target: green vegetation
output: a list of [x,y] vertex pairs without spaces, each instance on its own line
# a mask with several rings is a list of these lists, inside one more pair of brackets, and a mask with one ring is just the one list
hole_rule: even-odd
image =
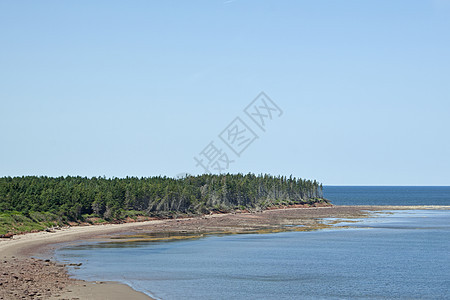
[[57,226],[63,224],[62,222],[58,221],[58,217],[50,213],[42,213],[38,212],[26,213],[26,214],[15,211],[11,212],[0,212],[0,235],[8,233],[14,233],[27,232],[38,231],[43,230],[49,227]]
[[216,211],[225,212],[236,210],[247,210],[264,209],[272,206],[283,205],[324,203],[322,185],[315,181],[298,179],[292,177],[246,174],[225,174],[221,175],[212,175],[190,176],[180,179],[164,177],[139,178],[133,177],[108,179],[103,177],[60,177],[56,178],[31,176],[23,177],[0,177],[0,234],[10,231],[19,232],[43,229],[47,227],[71,222],[87,221],[94,223],[130,218],[135,219],[139,216],[164,217],[174,217],[182,215],[197,215]]

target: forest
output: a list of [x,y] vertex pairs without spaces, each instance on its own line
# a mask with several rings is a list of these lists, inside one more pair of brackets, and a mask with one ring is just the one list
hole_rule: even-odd
[[[26,231],[33,228],[33,224],[41,224],[37,227],[55,224],[62,224],[72,221],[83,221],[92,217],[99,221],[110,221],[139,216],[168,218],[186,215],[196,215],[214,212],[228,212],[238,210],[262,210],[273,206],[301,204],[328,203],[323,197],[322,185],[316,181],[300,179],[293,177],[246,174],[226,174],[216,175],[207,174],[176,179],[168,177],[128,177],[124,178],[86,177],[50,177],[42,176],[6,177],[0,178],[0,234],[5,224],[15,222],[25,228],[16,227],[15,231]],[[24,226],[30,222],[30,228]]]

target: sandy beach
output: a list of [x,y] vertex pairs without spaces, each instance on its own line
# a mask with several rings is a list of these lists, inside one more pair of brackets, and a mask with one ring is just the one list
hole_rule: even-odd
[[[105,235],[126,230],[130,230],[134,227],[154,225],[162,221],[148,221],[148,222],[117,224],[111,224],[92,226],[80,226],[60,229],[53,232],[40,232],[14,236],[12,239],[0,239],[0,246],[1,263],[0,272],[0,299],[121,299],[150,299],[147,295],[133,290],[126,285],[115,283],[96,283],[86,282],[69,278],[65,266],[50,259],[52,251],[62,243],[78,240],[90,239],[100,235]],[[44,257],[47,259],[35,259],[30,256]]]
[[370,217],[372,211],[415,209],[450,209],[450,206],[333,206],[331,207],[292,208],[267,210],[262,212],[217,214],[192,218],[157,220],[131,223],[68,227],[50,232],[42,232],[19,235],[15,236],[11,239],[0,239],[0,299],[151,299],[146,295],[136,291],[125,285],[119,283],[101,282],[87,282],[70,278],[67,272],[66,266],[52,259],[52,254],[54,250],[68,242],[82,240],[107,240],[111,238],[117,238],[143,236],[152,236],[156,238],[167,239],[166,232],[176,237],[176,233],[185,234],[235,233],[258,232],[275,232],[285,230],[286,225],[304,225],[301,230],[312,230],[327,227],[320,219],[327,218],[353,218]]

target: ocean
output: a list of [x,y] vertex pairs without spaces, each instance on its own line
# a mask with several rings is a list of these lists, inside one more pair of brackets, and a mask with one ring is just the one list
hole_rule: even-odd
[[331,200],[334,205],[397,205],[404,206],[427,205],[450,205],[450,186],[423,187],[421,186],[324,186],[324,197]]
[[[287,232],[267,234],[250,234],[207,237],[193,240],[181,240],[168,242],[96,243],[83,242],[56,250],[56,258],[60,261],[70,263],[84,263],[80,268],[73,268],[69,271],[74,277],[92,281],[98,280],[123,282],[157,299],[343,299],[448,299],[450,294],[450,210],[402,210],[389,212],[380,212],[376,217],[340,224],[349,225],[343,229],[334,228],[307,232]],[[450,188],[431,187],[325,187],[325,196],[336,204],[351,205],[450,205]]]

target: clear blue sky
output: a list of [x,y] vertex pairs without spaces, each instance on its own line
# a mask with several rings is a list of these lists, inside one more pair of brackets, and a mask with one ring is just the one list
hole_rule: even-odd
[[264,1],[259,0],[207,1],[3,1],[0,6],[0,176],[40,175],[127,176],[175,175],[182,172],[200,173],[193,160],[212,140],[220,146],[218,135],[237,115],[247,122],[243,110],[261,91],[265,91],[283,111],[283,115],[271,122],[265,133],[255,130],[259,137],[230,167],[227,171],[280,174],[316,179],[326,184],[428,185],[450,185],[450,1],[379,0],[367,1],[354,0]]

